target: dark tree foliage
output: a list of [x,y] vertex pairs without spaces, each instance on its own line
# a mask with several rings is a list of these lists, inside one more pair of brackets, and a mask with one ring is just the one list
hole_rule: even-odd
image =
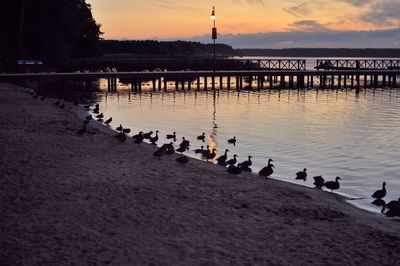
[[[141,41],[127,41],[105,40],[100,41],[101,52],[104,54],[130,54],[138,56],[208,56],[213,54],[213,44],[203,44],[198,42],[178,41],[165,42],[149,40]],[[230,46],[223,44],[217,44],[216,49],[216,53],[221,56],[230,56],[236,54],[235,50]]]
[[51,62],[60,62],[67,59],[79,57],[86,57],[96,54],[98,42],[101,34],[100,27],[93,18],[90,5],[83,0],[7,0],[0,4],[2,11],[1,17],[2,33],[0,60],[31,59],[39,59]]

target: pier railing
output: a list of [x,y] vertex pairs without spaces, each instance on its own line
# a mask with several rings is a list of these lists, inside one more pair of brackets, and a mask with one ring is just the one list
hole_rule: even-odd
[[253,66],[253,69],[270,70],[306,70],[306,60],[300,59],[260,59],[254,58],[256,59],[240,59],[240,60],[244,65],[249,66]]
[[317,60],[317,63],[315,69],[320,70],[400,70],[400,59],[398,60]]

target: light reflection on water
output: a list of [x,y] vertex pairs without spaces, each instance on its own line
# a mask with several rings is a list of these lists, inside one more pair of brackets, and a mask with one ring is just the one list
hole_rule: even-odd
[[[332,180],[338,175],[342,179],[340,192],[351,197],[359,197],[367,199],[354,202],[358,207],[380,212],[380,208],[371,205],[370,195],[376,190],[380,188],[383,181],[388,182],[386,201],[400,198],[400,166],[398,162],[400,158],[400,93],[396,90],[369,89],[358,94],[350,90],[304,90],[244,91],[205,92],[165,92],[133,94],[126,91],[115,93],[99,92],[100,108],[106,118],[113,116],[113,126],[123,125],[132,129],[134,135],[140,130],[146,132],[160,130],[160,144],[168,142],[164,135],[177,131],[178,144],[183,136],[190,140],[192,150],[208,145],[217,148],[218,155],[222,155],[227,147],[230,151],[229,158],[235,153],[239,155],[239,161],[247,160],[248,154],[253,156],[253,171],[256,172],[266,165],[269,158],[274,159],[276,170],[272,177],[312,187],[312,176],[321,175],[327,180]],[[305,183],[294,181],[295,173],[304,168],[308,169],[308,179]],[[209,135],[205,144],[195,138],[203,132]],[[237,146],[228,145],[226,140],[234,136],[237,138]],[[198,157],[194,152],[190,152],[189,156]]]

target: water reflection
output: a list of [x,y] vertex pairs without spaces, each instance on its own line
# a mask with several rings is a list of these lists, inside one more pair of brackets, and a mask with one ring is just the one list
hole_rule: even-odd
[[[204,144],[196,138],[202,132],[208,132],[207,140],[211,150],[217,147],[218,155],[222,155],[227,147],[231,155],[238,154],[241,162],[250,154],[254,155],[252,169],[256,172],[263,168],[268,158],[274,158],[276,169],[272,177],[293,182],[293,174],[306,166],[311,176],[326,176],[329,181],[340,175],[343,179],[342,192],[356,198],[366,198],[355,203],[366,208],[381,211],[371,205],[373,188],[385,181],[389,184],[388,197],[397,198],[396,191],[400,191],[400,181],[397,176],[400,171],[399,165],[400,111],[399,91],[395,90],[369,89],[359,94],[347,89],[329,90],[275,90],[238,92],[234,91],[188,92],[131,93],[127,91],[119,93],[99,93],[100,107],[106,117],[112,116],[115,125],[122,124],[132,128],[134,132],[148,132],[157,128],[162,134],[159,143],[170,143],[164,138],[167,133],[176,131],[179,139],[184,136],[191,141],[191,148],[195,149]],[[228,145],[227,140],[234,136],[238,138],[238,146]],[[200,156],[191,151],[187,154],[200,159]],[[312,181],[307,180],[306,185],[313,186]]]

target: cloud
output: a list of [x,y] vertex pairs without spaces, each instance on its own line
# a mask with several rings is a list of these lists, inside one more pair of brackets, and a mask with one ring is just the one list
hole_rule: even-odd
[[326,24],[322,24],[315,20],[300,20],[288,25],[289,26],[289,30],[294,31],[300,31],[313,32],[317,32],[330,31]]
[[[400,28],[395,29],[368,31],[337,31],[333,30],[321,31],[296,31],[282,32],[266,33],[244,34],[227,34],[219,36],[218,42],[228,44],[236,48],[272,48],[276,49],[285,48],[368,48],[400,48],[400,41],[398,36],[400,36]],[[206,35],[186,39],[192,41],[199,41],[205,43],[210,43],[210,36]]]
[[364,6],[371,3],[372,2],[374,1],[372,0],[340,0],[343,2],[348,3],[354,6],[359,7]]
[[362,15],[362,20],[372,23],[372,24],[381,26],[388,25],[400,25],[400,0],[385,0],[377,2],[372,4],[368,12]]
[[296,17],[301,17],[309,15],[310,13],[309,5],[307,3],[304,3],[297,5],[283,8],[284,11]]

